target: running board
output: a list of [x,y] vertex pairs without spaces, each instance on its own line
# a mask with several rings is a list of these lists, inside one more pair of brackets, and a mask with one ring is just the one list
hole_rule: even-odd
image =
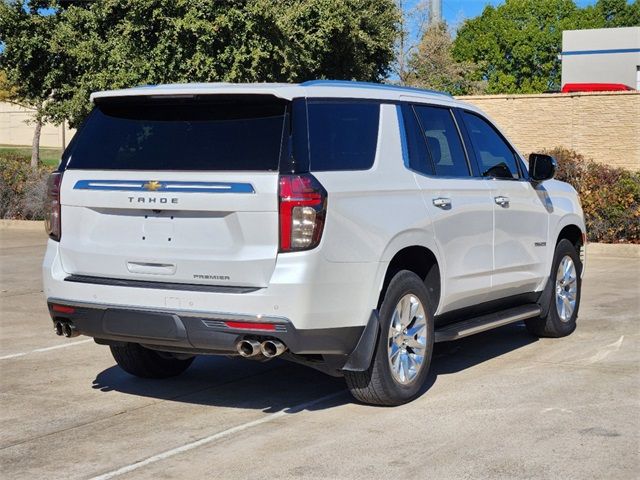
[[444,326],[435,331],[435,342],[451,341],[456,340],[485,331],[540,315],[541,311],[540,307],[536,303],[512,308],[498,312],[484,315]]

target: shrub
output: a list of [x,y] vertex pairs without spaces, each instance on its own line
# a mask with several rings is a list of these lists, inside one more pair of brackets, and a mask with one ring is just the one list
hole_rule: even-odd
[[612,243],[640,243],[640,171],[633,171],[613,167],[587,159],[573,150],[561,147],[557,147],[543,152],[556,157],[558,164],[557,179],[571,184],[579,194],[583,209],[589,241]]
[[42,166],[35,172],[30,168],[29,157],[14,152],[1,152],[0,157],[0,218],[39,220],[44,219],[44,199],[46,192],[46,184],[48,176],[54,167]]

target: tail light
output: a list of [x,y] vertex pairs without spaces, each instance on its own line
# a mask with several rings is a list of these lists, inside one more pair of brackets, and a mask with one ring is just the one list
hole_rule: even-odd
[[61,219],[60,196],[60,187],[62,179],[62,173],[58,172],[54,172],[49,177],[47,185],[47,194],[45,202],[45,228],[48,235],[55,241],[60,241],[61,233]]
[[279,183],[279,211],[280,233],[280,252],[287,252],[313,249],[319,244],[322,234],[326,212],[327,192],[317,180],[309,174],[301,175],[281,175]]
[[51,304],[51,308],[53,312],[68,314],[72,314],[76,312],[75,308],[70,306],[57,304]]

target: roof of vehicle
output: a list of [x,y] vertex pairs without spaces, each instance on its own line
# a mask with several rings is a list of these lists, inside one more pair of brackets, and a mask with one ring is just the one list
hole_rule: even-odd
[[409,87],[363,82],[332,80],[314,80],[298,84],[276,83],[197,83],[154,85],[142,86],[126,89],[96,92],[91,95],[91,100],[113,97],[146,96],[172,96],[222,94],[266,94],[289,100],[302,97],[312,98],[317,97],[372,99],[393,101],[408,100],[416,102],[426,102],[447,105],[457,105],[462,104],[446,93]]

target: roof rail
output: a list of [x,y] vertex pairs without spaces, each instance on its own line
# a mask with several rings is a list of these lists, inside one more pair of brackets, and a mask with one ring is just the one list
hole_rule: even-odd
[[433,90],[387,84],[382,84],[370,82],[366,82],[342,80],[310,80],[299,84],[304,87],[314,86],[337,87],[345,87],[362,88],[379,89],[399,91],[404,91],[417,93],[437,95],[452,97],[449,93]]

